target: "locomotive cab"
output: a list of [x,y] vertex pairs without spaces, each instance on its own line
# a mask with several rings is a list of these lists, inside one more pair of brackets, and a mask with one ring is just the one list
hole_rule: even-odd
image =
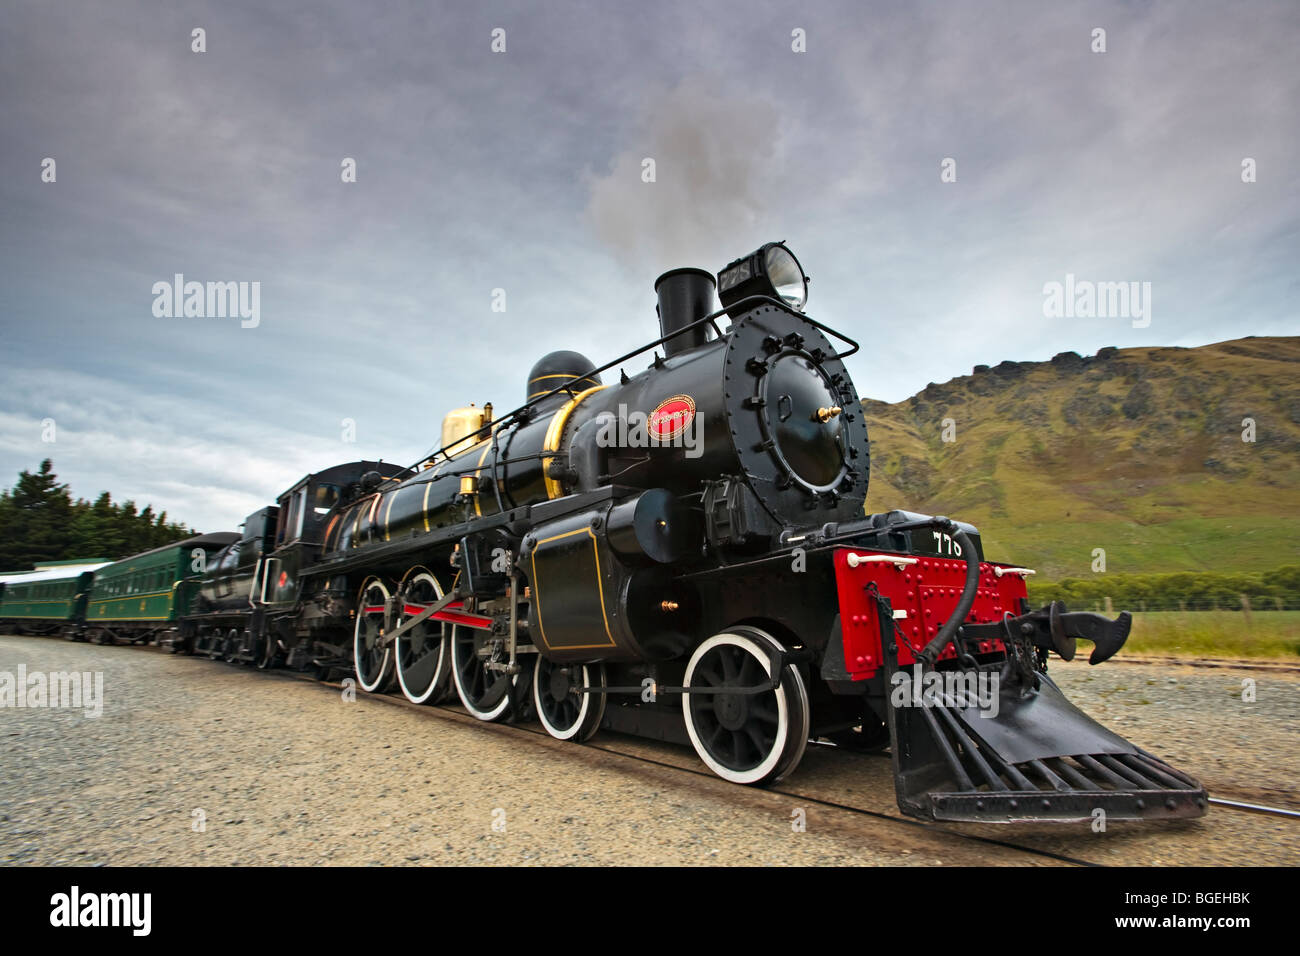
[[306,476],[279,497],[279,518],[275,535],[275,550],[261,562],[258,583],[255,589],[257,605],[284,607],[298,601],[298,571],[317,562],[325,541],[339,524],[345,508],[359,497],[372,501],[380,496],[377,487],[394,481],[408,469],[381,462],[358,461],[340,465]]

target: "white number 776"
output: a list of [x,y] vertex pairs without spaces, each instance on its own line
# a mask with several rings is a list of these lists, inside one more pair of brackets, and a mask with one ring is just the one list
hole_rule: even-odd
[[960,545],[948,534],[938,531],[933,532],[936,549],[941,554],[945,553],[957,556],[962,556],[962,551]]

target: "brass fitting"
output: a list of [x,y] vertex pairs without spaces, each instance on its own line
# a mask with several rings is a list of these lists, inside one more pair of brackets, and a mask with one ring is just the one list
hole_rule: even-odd
[[814,414],[814,419],[820,422],[825,423],[838,416],[842,413],[842,408],[838,406],[832,406],[828,407],[820,407]]

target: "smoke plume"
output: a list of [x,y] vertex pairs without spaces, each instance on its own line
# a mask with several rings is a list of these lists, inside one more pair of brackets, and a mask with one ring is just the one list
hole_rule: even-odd
[[[777,110],[768,102],[727,93],[713,80],[695,75],[649,104],[637,128],[641,136],[614,160],[610,174],[592,179],[586,215],[596,234],[631,271],[652,275],[670,268],[693,264],[715,269],[729,257],[746,252],[745,242],[760,243],[759,224],[772,207],[781,132]],[[644,160],[654,159],[655,182],[643,181]]]

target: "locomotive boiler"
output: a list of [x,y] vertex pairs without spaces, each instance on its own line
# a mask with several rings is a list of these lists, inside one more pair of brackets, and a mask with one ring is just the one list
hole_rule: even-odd
[[[905,512],[865,514],[871,460],[866,423],[845,361],[859,346],[805,313],[808,279],[787,245],[770,243],[713,273],[690,267],[667,272],[655,283],[660,336],[600,367],[574,351],[552,351],[532,366],[518,407],[499,415],[492,404],[456,409],[445,418],[439,450],[406,470],[360,461],[305,479],[245,525],[246,558],[220,560],[209,578],[210,616],[191,621],[193,642],[226,633],[225,657],[329,671],[346,667],[368,693],[396,687],[415,703],[454,698],[480,720],[537,718],[552,736],[582,742],[602,727],[689,744],[715,773],[732,782],[758,785],[792,773],[811,739],[860,750],[889,749],[901,808],[924,818],[997,821],[1090,819],[1098,808],[1117,819],[1186,816],[1204,813],[1206,793],[1197,782],[1092,721],[1069,703],[1046,673],[1049,653],[1072,659],[1078,638],[1092,642],[1094,664],[1119,651],[1130,621],[1027,605],[1024,577],[1032,570],[986,560],[977,528],[967,523]],[[232,580],[225,605],[217,599],[227,564]]]

